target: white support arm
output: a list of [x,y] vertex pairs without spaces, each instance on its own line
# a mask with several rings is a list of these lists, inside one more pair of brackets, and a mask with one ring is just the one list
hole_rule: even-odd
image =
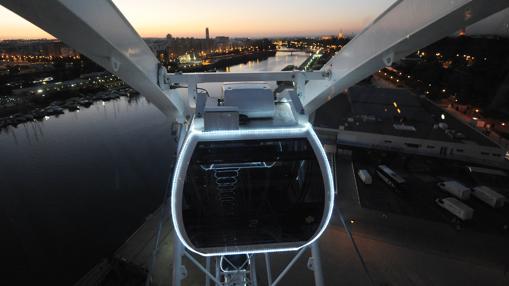
[[185,106],[183,101],[176,91],[172,90],[163,91],[158,85],[159,63],[147,45],[113,3],[109,0],[88,0],[84,1],[70,0],[0,0],[0,4],[18,14],[64,42],[120,78],[139,92],[171,119],[185,112]]
[[309,81],[301,98],[307,112],[311,113],[333,97],[382,68],[390,65],[394,62],[432,43],[480,20],[490,15],[509,7],[509,0],[398,0],[377,18],[350,42],[321,69],[332,73],[329,81]]
[[322,80],[328,78],[328,73],[319,71],[315,72],[289,71],[278,71],[274,72],[248,72],[238,73],[222,72],[190,73],[176,73],[166,75],[167,83],[172,84],[204,83],[211,82],[232,82],[255,81],[296,81],[299,77],[303,80]]
[[329,76],[328,72],[318,71],[313,72],[295,71],[277,71],[275,72],[252,72],[236,73],[224,72],[202,73],[180,73],[166,74],[164,80],[165,86],[174,85],[180,85],[187,86],[188,90],[188,103],[191,108],[195,105],[197,97],[197,84],[200,83],[227,82],[241,82],[264,81],[291,81],[295,83],[296,90],[298,94],[302,94],[306,81],[315,80],[326,80]]

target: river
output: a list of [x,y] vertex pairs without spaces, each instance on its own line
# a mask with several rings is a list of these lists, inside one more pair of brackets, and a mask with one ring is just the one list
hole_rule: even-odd
[[[107,102],[95,102],[90,108],[83,108],[78,112],[70,112],[39,122],[27,122],[0,134],[0,225],[2,232],[0,239],[2,262],[0,281],[14,285],[37,284],[70,285],[78,279],[103,258],[110,256],[143,222],[146,216],[159,206],[168,181],[171,163],[174,159],[175,145],[169,134],[170,122],[152,105],[142,97],[122,98]],[[288,65],[299,65],[307,58],[305,53],[279,54],[266,60],[249,62],[227,68],[229,72],[277,71]],[[206,88],[212,93],[220,92],[220,84],[206,84]]]

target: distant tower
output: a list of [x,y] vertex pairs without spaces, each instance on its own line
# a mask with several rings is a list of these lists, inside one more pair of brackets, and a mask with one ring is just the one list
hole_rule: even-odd
[[167,34],[166,37],[167,45],[171,45],[171,43],[173,39],[172,35],[171,34]]
[[211,49],[210,36],[209,32],[209,28],[207,26],[205,30],[206,38],[206,49],[209,50]]

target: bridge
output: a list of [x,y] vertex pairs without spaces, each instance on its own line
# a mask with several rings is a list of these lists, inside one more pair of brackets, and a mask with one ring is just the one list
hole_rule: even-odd
[[278,47],[277,50],[277,52],[282,53],[290,53],[292,56],[294,52],[306,52],[306,50],[304,49],[289,48],[285,47]]

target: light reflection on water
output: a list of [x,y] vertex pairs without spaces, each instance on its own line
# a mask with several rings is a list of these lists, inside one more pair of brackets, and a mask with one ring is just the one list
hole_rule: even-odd
[[[289,53],[277,53],[275,57],[270,57],[266,60],[262,61],[251,61],[245,64],[240,64],[227,69],[225,70],[228,72],[240,72],[263,71],[280,71],[284,68],[289,65],[293,65],[298,66],[308,58],[308,54],[301,52],[291,54]],[[200,87],[205,89],[213,96],[217,96],[221,94],[221,90],[222,84],[218,83],[203,83],[198,85]],[[275,82],[269,82],[269,85],[273,88],[277,87],[276,86]]]
[[[29,122],[0,133],[0,225],[3,229],[0,244],[3,259],[10,262],[2,270],[14,277],[18,285],[31,283],[67,285],[74,282],[104,257],[108,256],[124,242],[159,204],[166,186],[175,149],[175,143],[170,135],[170,122],[157,109],[142,97],[130,98],[123,97],[110,102],[98,101],[88,108],[83,108],[78,112],[67,112],[57,117],[45,117],[43,121]],[[279,54],[264,61],[255,61],[229,68],[230,72],[262,71],[277,71],[290,64],[298,65],[305,60],[306,54]],[[206,84],[210,92],[220,92],[221,84]]]
[[[133,103],[124,97],[102,105],[100,101],[79,112],[70,112],[39,122],[26,123],[0,134],[1,162],[0,167],[0,226],[6,231],[1,244],[2,252],[12,259],[8,272],[22,275],[27,285],[32,277],[38,281],[53,281],[68,285],[103,257],[107,256],[143,222],[144,217],[158,205],[167,180],[174,143],[168,133],[170,126],[165,117],[142,98]],[[45,261],[39,265],[34,261]],[[62,269],[57,272],[50,269]]]

